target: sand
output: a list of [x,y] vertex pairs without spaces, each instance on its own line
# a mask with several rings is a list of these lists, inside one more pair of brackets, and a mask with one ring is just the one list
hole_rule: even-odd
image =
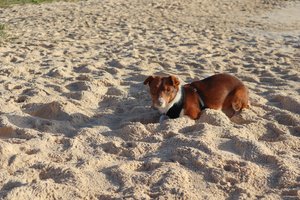
[[[62,2],[38,5],[22,5],[0,10],[0,23],[6,26],[7,38],[0,44],[0,199],[206,199],[300,199],[300,2],[275,0],[205,0],[201,1],[159,0],[90,0],[70,3]],[[151,108],[151,102],[147,87],[142,84],[147,76],[155,74],[175,74],[187,83],[220,72],[231,73],[239,78],[249,87],[251,108],[229,119],[222,112],[208,109],[203,112],[199,120],[194,121],[184,117],[159,123],[159,113]]]

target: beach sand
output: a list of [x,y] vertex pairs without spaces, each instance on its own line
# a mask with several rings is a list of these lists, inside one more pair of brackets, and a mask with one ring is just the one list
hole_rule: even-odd
[[[60,2],[37,5],[22,5],[0,9],[0,24],[5,24],[7,35],[0,48],[0,199],[192,199],[300,199],[300,1],[262,0],[190,0],[186,1],[174,0],[90,0],[70,3]],[[203,112],[199,120],[194,121],[186,117],[165,121],[159,124],[159,113],[151,108],[151,101],[147,86],[142,84],[146,77],[155,74],[175,74],[187,83],[220,72],[230,73],[242,80],[249,87],[251,109],[242,112],[229,119],[222,112],[208,109]]]

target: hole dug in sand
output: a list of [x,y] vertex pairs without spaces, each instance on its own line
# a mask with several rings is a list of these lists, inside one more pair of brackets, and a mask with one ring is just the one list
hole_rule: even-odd
[[69,120],[70,118],[70,117],[63,109],[63,105],[58,102],[54,101],[53,102],[46,104],[28,104],[24,106],[23,107],[27,113],[33,116],[34,116],[46,119],[65,120]]
[[86,116],[80,113],[74,113],[74,111],[78,111],[77,107],[71,104],[65,103],[67,104],[63,104],[59,102],[55,101],[45,104],[36,104],[38,103],[29,104],[25,105],[22,107],[24,111],[25,112],[33,116],[45,119],[63,121],[69,121],[76,125],[79,125],[89,120],[88,116]]
[[[10,121],[17,126],[36,130],[44,132],[59,133],[63,133],[68,136],[74,136],[74,135],[80,127],[88,122],[90,118],[84,114],[77,112],[80,110],[75,106],[71,103],[62,103],[55,101],[48,103],[44,104],[40,103],[35,103],[27,104],[22,107],[24,113],[30,114],[25,116],[23,112],[21,116],[11,116]],[[18,122],[22,120],[22,123]]]
[[26,130],[17,129],[10,127],[0,127],[0,138],[12,138],[25,139],[29,140],[30,139],[35,137],[33,135],[29,135]]
[[0,136],[3,137],[10,137],[13,133],[15,130],[11,127],[0,127]]
[[1,116],[0,119],[0,138],[12,138],[25,139],[27,140],[35,137],[37,136],[32,134],[28,131],[20,128],[15,127],[5,116]]

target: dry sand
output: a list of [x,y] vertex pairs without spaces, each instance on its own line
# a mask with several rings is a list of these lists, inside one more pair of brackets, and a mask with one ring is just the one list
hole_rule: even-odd
[[[92,0],[83,2],[17,6],[0,10],[0,22],[8,27],[6,41],[1,44],[0,51],[0,199],[198,199],[300,199],[300,6],[300,1],[262,0],[190,0],[186,1],[176,0]],[[194,121],[184,117],[159,123],[159,114],[150,108],[150,98],[146,87],[141,83],[149,74],[175,74],[188,83],[218,72],[228,72],[242,79],[250,90],[251,109],[229,119],[219,111],[205,110],[199,120]]]

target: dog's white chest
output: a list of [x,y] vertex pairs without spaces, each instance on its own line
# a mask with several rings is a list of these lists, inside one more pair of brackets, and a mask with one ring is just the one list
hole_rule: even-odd
[[184,109],[182,109],[179,116],[181,117],[184,116],[184,112],[185,114]]

